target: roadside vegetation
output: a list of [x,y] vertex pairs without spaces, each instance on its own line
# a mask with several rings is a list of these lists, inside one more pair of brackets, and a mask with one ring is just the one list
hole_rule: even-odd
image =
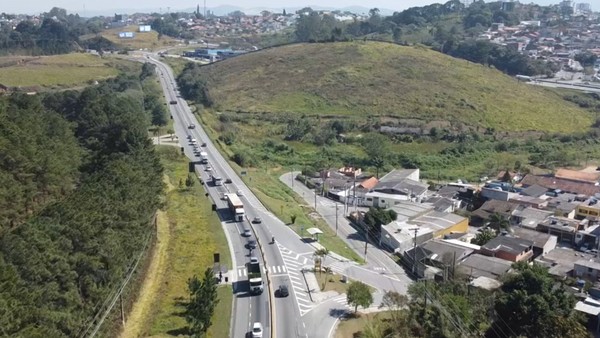
[[[165,171],[168,190],[165,202],[166,220],[170,238],[165,263],[166,267],[162,275],[155,277],[162,281],[158,292],[154,297],[153,305],[145,319],[144,334],[157,337],[174,336],[187,333],[188,329],[185,316],[185,305],[188,300],[187,280],[194,275],[203,276],[205,269],[212,266],[213,253],[219,251],[222,263],[231,269],[231,259],[227,241],[218,217],[211,209],[211,202],[205,197],[203,188],[198,182],[188,187],[184,183],[188,175],[188,159],[182,155],[177,147],[161,146],[157,148]],[[219,300],[212,318],[213,325],[209,328],[207,337],[228,337],[232,302],[232,290],[230,286],[217,286]]]
[[381,305],[387,311],[380,315],[363,315],[360,320],[351,319],[340,323],[336,337],[341,337],[349,331],[361,331],[360,337],[473,337],[583,337],[592,337],[583,324],[584,320],[573,308],[576,300],[572,293],[568,292],[564,284],[558,283],[550,276],[545,268],[536,264],[531,265],[521,262],[514,265],[516,272],[505,277],[503,287],[492,292],[469,286],[465,283],[467,277],[452,274],[451,280],[443,282],[424,281],[412,284],[409,288],[408,295],[401,295],[392,291],[385,294]]

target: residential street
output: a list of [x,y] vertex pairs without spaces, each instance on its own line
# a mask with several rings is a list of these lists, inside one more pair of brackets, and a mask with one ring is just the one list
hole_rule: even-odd
[[[369,243],[367,249],[366,265],[362,266],[357,266],[354,264],[339,262],[333,264],[332,269],[337,273],[344,274],[352,278],[356,278],[377,288],[405,293],[412,280],[406,273],[403,268],[399,265],[390,257],[390,253],[376,247]],[[344,208],[344,204],[336,202],[321,196],[317,195],[316,199],[317,203],[317,211],[324,219],[334,232],[336,228],[336,204],[338,209],[337,226],[337,234],[351,248],[364,259],[365,237],[356,230],[345,217],[343,213]],[[314,207],[315,203],[315,193],[300,182],[292,180],[299,172],[283,174],[280,178],[281,181],[293,190],[300,196],[302,196],[307,205]],[[371,274],[373,278],[363,279]],[[349,212],[353,208],[349,208]]]

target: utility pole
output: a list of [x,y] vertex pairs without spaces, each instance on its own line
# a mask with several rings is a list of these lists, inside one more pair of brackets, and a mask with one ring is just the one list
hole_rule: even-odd
[[416,255],[417,237],[417,233],[419,228],[412,228],[407,230],[412,231],[414,231],[414,235],[413,254],[413,265],[412,270],[413,276],[416,275],[416,263],[417,265],[416,259]]
[[365,243],[364,256],[365,264],[367,261],[367,250],[369,238],[368,235],[369,233],[367,224],[363,222],[365,225],[365,237],[366,235]]
[[338,229],[338,205],[336,202],[336,235],[337,237]]

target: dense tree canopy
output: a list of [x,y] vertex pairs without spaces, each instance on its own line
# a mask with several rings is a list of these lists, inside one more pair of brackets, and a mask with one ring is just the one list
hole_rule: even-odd
[[122,280],[151,233],[151,219],[159,204],[159,195],[162,190],[162,168],[147,136],[147,117],[138,99],[140,88],[138,77],[121,77],[80,92],[70,91],[52,94],[45,97],[14,95],[0,102],[0,145],[2,157],[0,173],[3,182],[0,199],[2,205],[0,243],[0,336],[47,337],[72,337],[82,332]]

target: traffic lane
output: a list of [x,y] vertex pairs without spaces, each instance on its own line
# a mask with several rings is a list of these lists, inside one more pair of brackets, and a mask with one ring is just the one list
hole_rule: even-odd
[[305,314],[304,319],[307,324],[306,329],[306,337],[311,338],[320,338],[331,337],[334,331],[335,326],[338,320],[344,317],[348,310],[331,299],[320,304],[309,312]]
[[[277,275],[272,277],[274,293],[274,301],[277,311],[275,315],[276,329],[276,337],[305,337],[305,325],[300,315],[294,293],[290,281],[289,276],[285,275]],[[289,295],[287,297],[283,297],[277,290],[280,285],[287,285]]]

